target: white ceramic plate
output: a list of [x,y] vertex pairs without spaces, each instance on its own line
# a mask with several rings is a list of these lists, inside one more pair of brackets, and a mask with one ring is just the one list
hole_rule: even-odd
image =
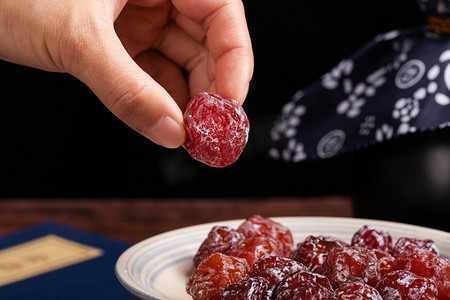
[[[119,257],[115,268],[116,276],[126,289],[139,299],[187,300],[192,298],[185,292],[185,283],[194,270],[192,259],[201,243],[206,237],[211,228],[216,225],[222,225],[236,228],[244,220],[234,220],[230,221],[210,223],[179,229],[155,236],[138,243],[127,250]],[[450,258],[450,233],[427,228],[399,223],[364,219],[320,217],[273,217],[272,219],[288,227],[292,232],[296,243],[302,241],[309,235],[329,235],[350,242],[353,235],[359,228],[366,224],[374,227],[378,230],[388,230],[395,240],[403,236],[433,239],[438,246],[442,256]]]

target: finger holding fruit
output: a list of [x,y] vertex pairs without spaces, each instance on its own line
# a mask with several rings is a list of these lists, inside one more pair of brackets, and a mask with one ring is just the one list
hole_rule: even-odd
[[183,112],[190,98],[203,91],[218,93],[225,97],[230,97],[242,104],[246,96],[253,69],[253,55],[242,0],[81,0],[46,1],[42,0],[0,0],[0,59],[52,72],[70,73],[86,84],[111,112],[132,128],[155,143],[168,148],[177,148],[185,142],[186,137]]

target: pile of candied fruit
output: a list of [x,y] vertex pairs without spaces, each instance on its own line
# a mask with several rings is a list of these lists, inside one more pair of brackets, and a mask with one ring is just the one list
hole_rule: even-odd
[[438,248],[432,240],[403,237],[394,242],[389,232],[377,230],[371,226],[365,225],[354,234],[350,243],[328,236],[309,236],[295,247],[291,231],[281,224],[258,215],[253,215],[247,219],[236,229],[223,226],[213,227],[195,255],[194,262],[196,269],[188,281],[186,287],[187,293],[197,300],[264,299],[307,299],[311,300],[322,299],[334,300],[397,299],[425,300],[434,299],[445,300],[450,299],[450,261],[440,256]]

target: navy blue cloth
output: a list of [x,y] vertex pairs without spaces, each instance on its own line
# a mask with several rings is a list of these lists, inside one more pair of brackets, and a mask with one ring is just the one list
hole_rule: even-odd
[[[421,27],[396,30],[379,35],[352,55],[342,61],[314,84],[297,92],[284,107],[271,132],[272,146],[269,152],[271,157],[289,162],[298,162],[309,159],[328,158],[392,139],[403,135],[421,131],[435,130],[449,126],[450,122],[450,35],[432,30],[425,24]],[[429,15],[447,18],[450,0],[417,1],[422,10]]]
[[51,234],[90,246],[102,249],[105,253],[101,256],[73,265],[64,268],[0,287],[0,299],[9,300],[24,300],[31,299],[35,300],[44,299],[48,300],[57,299],[82,299],[86,300],[91,299],[124,299],[135,299],[119,282],[115,277],[114,268],[116,262],[119,256],[131,245],[127,243],[106,238],[74,229],[57,223],[51,222],[35,226],[22,231],[5,236],[0,237],[0,250],[4,249],[41,237]]

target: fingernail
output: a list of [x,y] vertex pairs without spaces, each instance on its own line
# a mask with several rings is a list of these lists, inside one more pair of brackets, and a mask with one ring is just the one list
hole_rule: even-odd
[[185,136],[185,128],[178,123],[168,115],[164,115],[158,122],[157,124],[143,134],[155,143],[167,148],[176,148],[180,146],[184,142]]

